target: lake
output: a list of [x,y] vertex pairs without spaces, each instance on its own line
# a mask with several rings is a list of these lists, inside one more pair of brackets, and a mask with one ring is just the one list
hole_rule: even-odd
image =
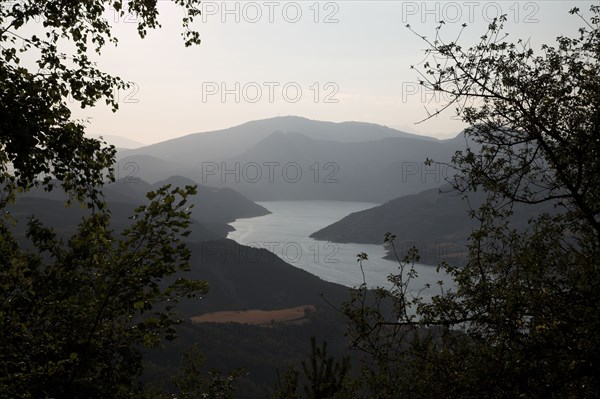
[[[318,276],[322,279],[351,287],[360,285],[363,281],[362,275],[356,255],[362,252],[367,253],[369,258],[363,265],[366,281],[369,287],[391,287],[386,277],[392,273],[398,273],[399,263],[382,258],[387,253],[382,245],[356,244],[342,244],[314,240],[308,236],[314,232],[345,217],[351,213],[364,210],[379,205],[374,203],[337,201],[269,201],[257,203],[269,210],[271,214],[253,218],[239,219],[230,224],[236,230],[229,233],[228,237],[243,245],[266,248],[288,263]],[[433,288],[424,292],[425,297],[440,291],[435,282],[443,279],[445,287],[449,287],[451,281],[447,275],[437,273],[434,266],[415,264],[418,277],[411,285],[411,290],[417,291],[423,287],[425,283],[430,283]]]

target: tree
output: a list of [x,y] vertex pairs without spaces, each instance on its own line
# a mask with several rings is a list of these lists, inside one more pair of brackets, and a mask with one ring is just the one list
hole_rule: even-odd
[[[73,195],[95,199],[99,194],[97,190],[104,179],[102,171],[111,167],[114,160],[114,148],[102,146],[102,142],[83,137],[85,126],[81,121],[72,121],[66,98],[71,98],[82,107],[90,107],[103,100],[115,111],[119,108],[115,92],[129,87],[129,83],[99,70],[89,56],[90,46],[98,55],[108,42],[117,45],[118,39],[112,35],[107,13],[110,7],[123,18],[128,13],[135,13],[138,18],[137,30],[142,39],[147,33],[147,29],[159,28],[157,2],[142,0],[86,1],[52,0],[41,2],[33,0],[8,1],[2,0],[0,4],[0,150],[0,182],[5,188],[6,201],[12,198],[10,187],[28,187],[39,184],[38,179],[43,173],[43,184],[50,189],[51,177],[58,179],[63,187]],[[197,0],[173,0],[174,4],[183,7],[185,14],[183,21],[185,46],[200,43],[199,34],[190,28],[195,16],[200,14]],[[64,48],[75,48],[72,52],[63,51]],[[26,63],[22,58],[35,60]]]
[[282,374],[278,373],[278,386],[273,395],[273,399],[291,399],[301,397],[309,399],[324,399],[337,397],[345,393],[345,385],[350,368],[350,359],[346,357],[339,362],[327,353],[327,344],[325,341],[320,348],[316,342],[316,336],[311,337],[311,348],[310,363],[302,360],[302,367],[306,381],[303,388],[304,392],[304,396],[299,396],[298,389],[299,385],[298,381],[299,373],[295,368],[291,368]]
[[[92,106],[102,99],[116,111],[115,89],[129,86],[122,80],[98,70],[87,54],[89,46],[99,55],[104,45],[118,42],[104,13],[111,7],[122,16],[129,12],[138,14],[138,34],[143,38],[149,29],[159,27],[157,1],[131,0],[126,5],[121,1],[0,1],[0,190],[0,210],[17,199],[17,192],[39,186],[51,191],[57,183],[73,200],[87,205],[90,213],[66,242],[34,218],[29,220],[27,237],[33,248],[28,249],[12,235],[10,215],[4,212],[0,224],[0,398],[124,398],[136,395],[136,380],[141,370],[140,347],[157,345],[163,338],[174,339],[174,327],[179,321],[173,310],[179,298],[200,296],[207,291],[206,283],[184,279],[183,273],[189,269],[189,252],[181,239],[189,234],[190,209],[186,205],[187,197],[195,193],[195,187],[175,188],[167,186],[148,194],[149,202],[136,209],[129,227],[119,235],[110,229],[110,213],[102,197],[102,183],[107,179],[113,181],[114,149],[97,140],[84,138],[84,122],[72,120],[66,100],[69,96],[83,107]],[[189,28],[198,13],[196,0],[173,0],[186,11],[183,20],[185,45],[199,43],[198,33]],[[76,49],[69,53],[61,50],[69,45]]]
[[[204,376],[205,372],[205,357],[196,345],[191,350],[184,355],[181,364],[179,372],[173,379],[178,391],[178,398],[185,399],[207,398],[216,399],[231,399],[235,398],[236,390],[236,382],[239,377],[244,374],[244,369],[237,369],[230,372],[226,375],[217,370],[208,370],[208,376]],[[166,394],[161,394],[155,399],[164,398],[172,398],[172,395]]]
[[[442,22],[433,41],[424,37],[431,58],[422,66],[421,85],[449,96],[450,100],[432,116],[452,106],[470,126],[464,133],[479,148],[456,153],[451,165],[458,171],[452,185],[467,196],[471,190],[485,190],[488,200],[469,214],[480,222],[470,238],[468,263],[462,268],[443,263],[437,267],[452,275],[457,287],[444,289],[428,303],[406,290],[412,262],[419,261],[416,253],[402,260],[400,274],[389,277],[395,288],[383,292],[373,304],[365,303],[365,287],[355,290],[354,300],[344,309],[348,317],[351,343],[372,356],[362,380],[371,397],[495,397],[499,398],[596,397],[600,389],[600,320],[598,313],[600,270],[600,177],[598,159],[600,151],[600,6],[591,6],[591,16],[586,17],[576,8],[570,11],[585,22],[577,38],[557,37],[557,47],[543,45],[539,56],[525,42],[509,43],[503,33],[504,16],[493,22],[479,44],[466,50],[456,42],[445,42],[441,36]],[[509,220],[514,205],[548,203],[547,211],[529,220],[528,228],[517,230]],[[388,299],[396,306],[391,317],[379,308]]]
[[[109,213],[101,212],[87,217],[66,244],[50,229],[46,228],[33,218],[29,221],[28,236],[36,248],[34,252],[23,250],[4,224],[1,231],[0,320],[0,397],[23,398],[118,398],[133,397],[136,379],[141,371],[140,345],[156,346],[162,338],[173,339],[175,335],[174,327],[179,321],[173,310],[176,302],[183,297],[195,297],[206,292],[206,283],[181,278],[181,272],[189,270],[189,251],[179,238],[188,234],[190,212],[186,207],[186,198],[196,192],[193,187],[171,189],[167,186],[148,194],[151,203],[137,208],[132,226],[124,231],[121,240],[110,230]],[[164,279],[174,276],[169,283]]]

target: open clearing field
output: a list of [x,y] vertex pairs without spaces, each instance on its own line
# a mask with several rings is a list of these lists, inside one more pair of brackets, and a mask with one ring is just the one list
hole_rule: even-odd
[[224,323],[232,322],[244,324],[263,325],[269,325],[273,322],[300,323],[306,321],[305,316],[305,310],[313,311],[316,309],[315,305],[301,305],[303,306],[274,310],[258,310],[236,311],[226,311],[214,312],[196,316],[191,318],[192,322],[197,323],[209,322]]

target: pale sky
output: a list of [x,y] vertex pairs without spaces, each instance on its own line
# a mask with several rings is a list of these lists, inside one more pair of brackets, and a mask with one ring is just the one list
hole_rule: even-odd
[[[166,1],[159,1],[162,29],[151,31],[143,41],[136,34],[135,16],[120,18],[109,12],[120,40],[118,48],[106,47],[98,61],[100,67],[136,84],[133,89],[120,93],[120,110],[114,114],[104,105],[91,109],[74,109],[76,118],[90,118],[88,133],[121,136],[144,143],[152,143],[188,134],[230,127],[251,120],[287,115],[297,115],[313,119],[338,122],[351,120],[376,123],[440,138],[455,136],[463,127],[451,111],[421,124],[414,125],[426,116],[425,104],[433,110],[445,99],[435,98],[418,88],[416,72],[410,69],[410,64],[419,64],[424,58],[424,43],[404,26],[408,23],[420,33],[432,37],[438,20],[445,19],[443,36],[451,40],[464,22],[470,25],[461,40],[464,45],[473,44],[484,32],[489,21],[499,13],[508,13],[507,31],[512,39],[530,38],[536,50],[543,42],[552,43],[559,34],[574,35],[582,22],[567,12],[576,4],[568,1],[504,1],[488,2],[466,1],[411,2],[405,1],[228,1],[202,2],[203,15],[195,24],[202,37],[202,45],[185,48],[181,36],[180,19],[183,13]],[[592,2],[575,2],[584,12]]]

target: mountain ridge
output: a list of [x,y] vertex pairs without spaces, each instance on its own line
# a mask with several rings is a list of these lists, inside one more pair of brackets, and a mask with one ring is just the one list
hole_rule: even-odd
[[[312,239],[343,243],[368,244],[384,244],[385,233],[391,233],[396,236],[394,243],[398,255],[401,259],[412,246],[416,247],[421,254],[420,263],[432,265],[445,261],[461,264],[466,262],[469,236],[478,226],[478,222],[468,216],[469,209],[476,209],[484,202],[486,194],[480,191],[468,193],[468,201],[464,198],[464,194],[456,192],[447,185],[436,188],[425,190],[419,193],[398,197],[383,204],[366,210],[353,213],[309,235]],[[514,204],[513,213],[510,219],[512,228],[526,229],[530,218],[545,212],[552,214],[558,212],[553,203],[544,203],[535,205]],[[396,259],[388,244],[388,259]]]
[[[194,156],[202,158],[204,153],[209,154],[215,158],[236,156],[240,148],[249,147],[275,131],[303,133],[314,139],[329,139],[342,142],[361,142],[379,139],[385,137],[410,137],[430,141],[440,141],[432,137],[416,135],[373,123],[349,121],[343,122],[318,121],[298,116],[279,116],[271,118],[251,121],[231,127],[212,131],[192,133],[139,148],[130,150],[120,151],[119,158],[140,154],[148,154],[167,160],[178,160],[188,162],[194,161]],[[208,150],[203,153],[202,148],[196,148],[198,152],[190,151],[176,157],[175,148],[179,146],[189,148],[194,143],[193,147],[207,146]]]

